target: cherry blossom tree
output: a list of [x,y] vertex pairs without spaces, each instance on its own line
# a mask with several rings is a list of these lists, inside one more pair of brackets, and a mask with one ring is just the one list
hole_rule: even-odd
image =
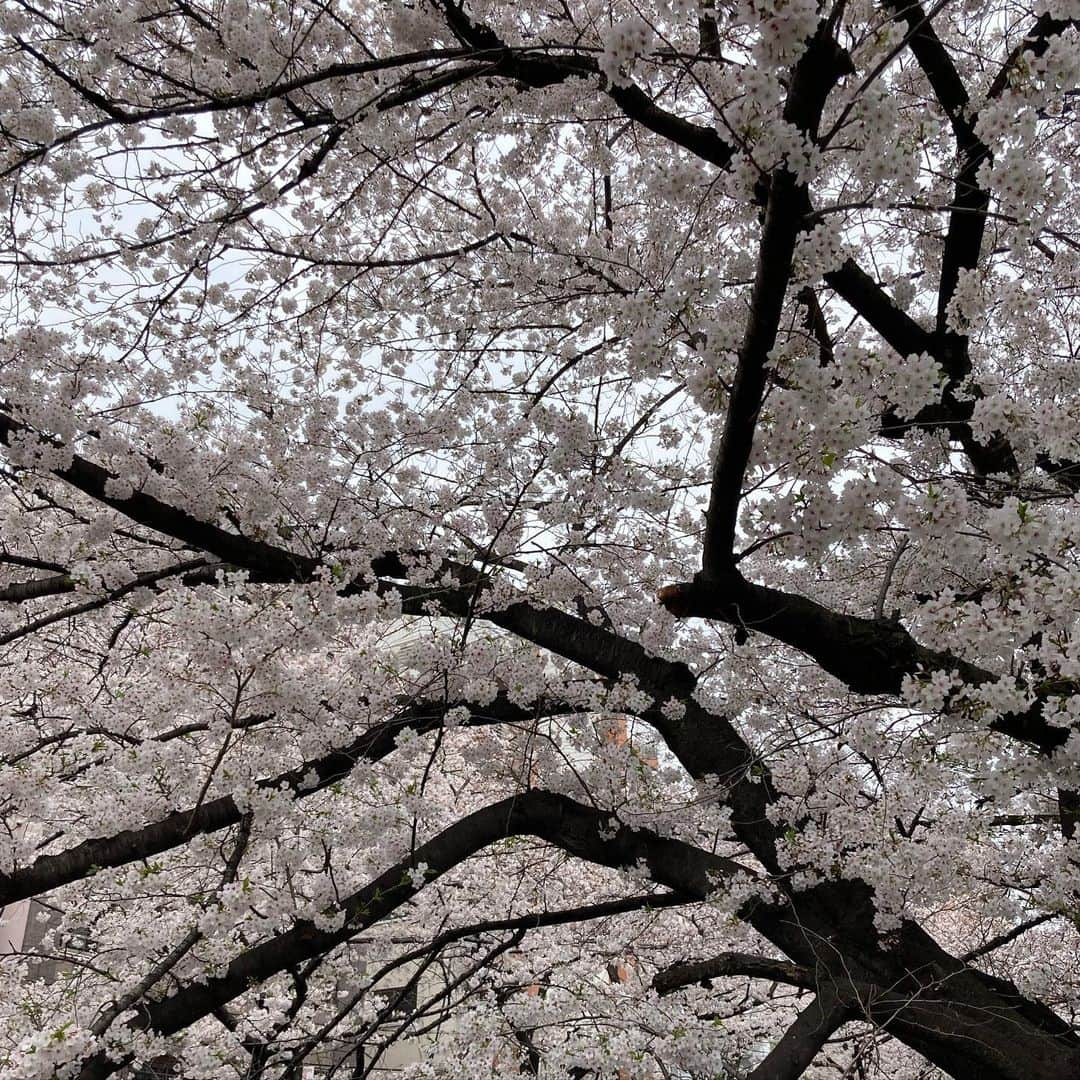
[[969,1077],[1028,1080],[1079,1076],[1080,492],[1080,42],[1076,1],[858,0],[582,0],[410,0],[2,0],[0,494],[0,905],[35,900],[41,940],[0,957],[0,1071],[4,1076],[101,1078],[157,1061],[188,1077],[298,1078],[313,1060],[373,1076],[410,1039],[409,1077]]

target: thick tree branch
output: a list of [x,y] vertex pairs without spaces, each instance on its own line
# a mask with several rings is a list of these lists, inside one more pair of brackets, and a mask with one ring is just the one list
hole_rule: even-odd
[[[241,822],[246,812],[231,795],[203,801],[199,805],[175,812],[142,828],[125,830],[108,837],[88,839],[63,852],[42,856],[29,866],[0,875],[0,907],[40,894],[91,875],[100,869],[116,867],[182,846],[194,836],[218,831]],[[501,695],[483,708],[464,702],[431,703],[422,701],[408,706],[395,719],[377,725],[357,737],[351,744],[258,783],[259,789],[287,792],[296,798],[305,798],[347,777],[360,761],[379,761],[392,753],[402,732],[409,729],[421,734],[440,726],[447,711],[459,704],[470,709],[469,726],[532,722],[537,716],[573,712],[577,707],[557,702],[539,704],[534,708],[522,708]]]
[[[825,282],[902,357],[925,353],[935,358],[947,371],[950,367],[949,350],[957,347],[956,335],[944,336],[925,330],[898,307],[876,282],[849,257],[838,269],[825,273]],[[971,388],[971,397],[960,400],[951,381],[944,388],[941,401],[923,408],[912,418],[900,418],[888,407],[882,421],[881,434],[889,438],[902,438],[909,430],[920,429],[934,431],[944,429],[952,440],[960,445],[976,470],[982,475],[1000,473],[1015,474],[1018,470],[1017,460],[1008,440],[998,434],[988,443],[980,443],[969,426],[975,402],[982,392],[977,386]],[[1080,491],[1080,463],[1058,460],[1045,453],[1036,454],[1036,465],[1069,491]]]
[[962,271],[972,269],[977,265],[985,228],[990,193],[979,185],[977,175],[979,168],[990,156],[989,149],[976,134],[969,112],[969,95],[948,52],[938,37],[926,12],[916,0],[886,0],[887,7],[908,25],[908,45],[924,73],[951,125],[956,139],[960,167],[956,175],[954,197],[943,254],[938,298],[937,331],[944,345],[940,358],[952,385],[965,379],[970,367],[966,339],[947,330],[947,309],[954,295]]
[[35,579],[14,583],[0,588],[0,603],[23,603],[46,596],[60,595],[74,591],[78,586],[67,573],[60,573],[47,578]]
[[[970,113],[970,98],[953,62],[921,4],[907,0],[886,0],[886,6],[908,25],[907,42],[953,129],[960,161],[943,253],[935,333],[926,332],[894,306],[885,293],[849,259],[840,269],[826,274],[826,281],[903,356],[926,353],[934,357],[948,376],[941,403],[922,410],[915,418],[902,419],[888,411],[882,433],[895,438],[914,428],[945,428],[952,439],[961,445],[975,469],[982,475],[1018,472],[1017,458],[1007,440],[999,436],[984,444],[975,438],[969,425],[974,401],[957,399],[956,390],[970,373],[968,336],[948,328],[948,309],[962,272],[977,267],[986,225],[989,194],[977,181],[978,168],[991,157],[989,149],[975,133],[975,119]],[[1044,53],[1049,37],[1064,30],[1069,23],[1043,17],[1006,63],[992,87],[990,97],[1000,94],[1007,73],[1025,51]],[[1080,466],[1070,462],[1059,462],[1044,454],[1038,456],[1037,465],[1071,490],[1080,489]],[[982,394],[976,386],[973,391],[976,398]]]
[[[503,56],[499,70],[533,88],[541,88],[571,77],[599,77],[599,66],[593,57],[585,55],[541,57],[534,52],[510,48],[491,28],[472,19],[464,10],[464,6],[449,0],[439,2],[451,29],[462,43],[478,50],[498,50]],[[723,169],[727,168],[734,154],[734,148],[718,135],[714,127],[696,124],[659,107],[652,97],[632,83],[621,85],[607,83],[605,92],[627,117],[670,142]]]
[[826,1042],[836,1030],[851,1018],[850,1010],[838,1002],[828,990],[823,990],[802,1011],[762,1062],[748,1075],[747,1080],[797,1080],[809,1067]]
[[823,275],[826,283],[898,353],[903,356],[933,351],[934,337],[897,306],[889,295],[853,259],[849,258],[838,268]]
[[[632,866],[644,861],[652,879],[667,885],[690,901],[706,899],[723,880],[747,875],[745,869],[736,862],[704,852],[688,844],[621,825],[611,832],[612,817],[560,795],[532,790],[481,809],[457,821],[435,837],[418,847],[412,857],[395,865],[343,900],[339,909],[344,921],[340,930],[322,930],[306,920],[236,956],[219,976],[194,982],[161,1001],[146,1003],[132,1027],[167,1035],[182,1030],[266,979],[339,946],[395,910],[420,891],[414,868],[424,865],[423,882],[433,881],[496,840],[515,835],[533,835],[553,843],[572,854],[613,867]],[[102,1080],[126,1064],[99,1053],[83,1064],[80,1080]]]
[[[968,426],[974,401],[957,399],[956,390],[970,374],[969,340],[965,333],[949,328],[948,310],[963,272],[977,268],[985,231],[991,194],[978,181],[979,168],[991,158],[991,151],[975,132],[976,118],[971,114],[969,94],[949,54],[935,32],[927,14],[917,0],[886,0],[886,6],[908,25],[907,42],[951,124],[956,141],[959,162],[943,251],[935,332],[926,351],[942,366],[947,378],[940,406],[933,406],[906,422],[890,416],[885,425],[885,435],[901,435],[912,426],[946,426],[952,438],[960,443],[973,466],[983,475],[1019,472],[1016,456],[1007,439],[999,435],[986,444],[976,439]],[[990,89],[990,98],[996,97],[1003,89],[1013,65],[1028,51],[1041,55],[1053,35],[1063,32],[1071,22],[1042,17],[1026,40],[1011,54]],[[1041,453],[1036,464],[1070,490],[1080,490],[1080,464],[1055,460]],[[983,392],[975,386],[973,393],[977,399]]]
[[[732,565],[741,491],[767,381],[766,362],[776,340],[791,270],[797,236],[804,225],[805,186],[786,165],[774,171],[771,177],[749,310],[712,480],[703,541],[702,568],[707,578]],[[783,117],[810,141],[815,139],[825,101],[836,82],[851,69],[850,60],[833,39],[831,25],[823,22],[796,65]]]
[[[677,616],[716,619],[747,630],[758,631],[802,651],[855,692],[867,694],[899,694],[905,677],[918,677],[933,671],[956,672],[965,685],[976,686],[997,680],[992,673],[959,658],[920,646],[905,628],[892,621],[861,618],[836,612],[806,597],[751,583],[733,570],[722,577],[669,586],[661,590],[660,599]],[[1005,715],[989,724],[992,729],[1048,752],[1064,744],[1070,732],[1042,720],[1039,703],[1026,713]]]
[[754,954],[734,952],[727,952],[706,960],[675,964],[656,973],[652,981],[653,988],[661,995],[669,994],[686,986],[724,977],[747,977],[782,983],[808,990],[817,990],[814,971],[800,965]]

